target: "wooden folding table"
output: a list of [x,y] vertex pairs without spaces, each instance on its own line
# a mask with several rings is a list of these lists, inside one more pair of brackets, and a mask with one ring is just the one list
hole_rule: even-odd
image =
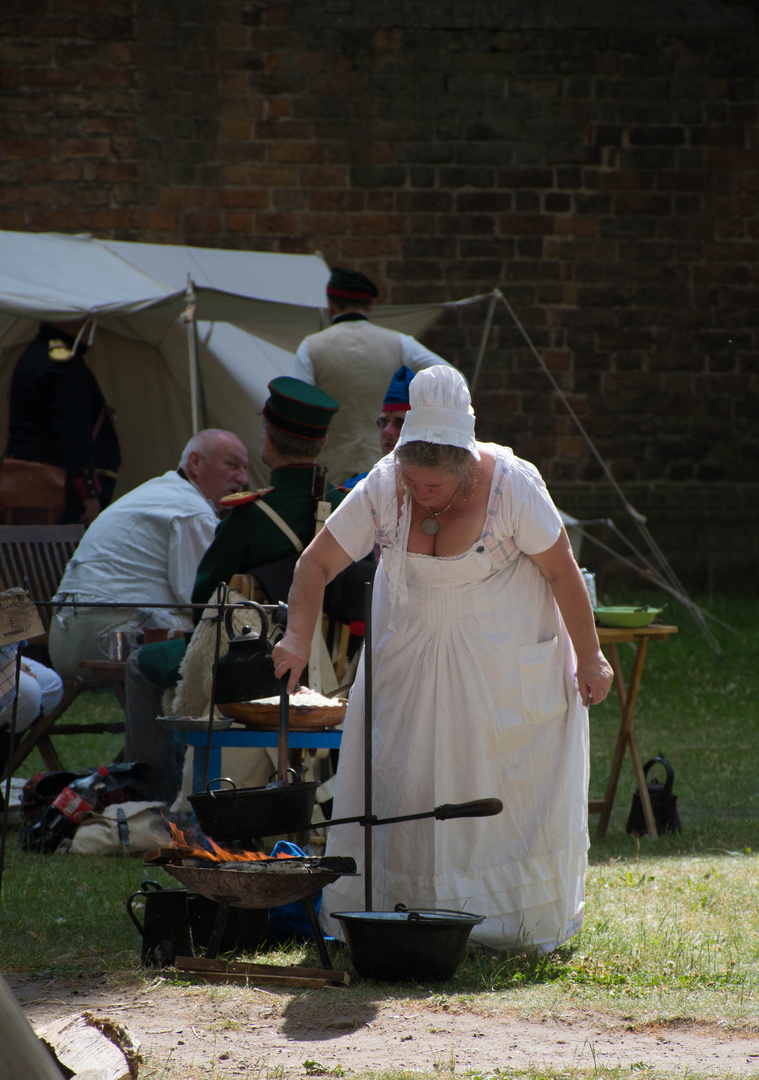
[[[657,831],[637,743],[633,721],[634,711],[643,671],[649,640],[665,641],[679,629],[675,626],[653,624],[642,628],[597,628],[599,641],[606,651],[614,673],[614,680],[620,707],[620,723],[604,799],[589,799],[588,812],[601,814],[597,830],[599,837],[606,834],[613,806],[626,748],[629,749],[649,837],[657,838]],[[636,645],[636,649],[629,680],[626,686],[618,652],[617,645],[631,642]]]

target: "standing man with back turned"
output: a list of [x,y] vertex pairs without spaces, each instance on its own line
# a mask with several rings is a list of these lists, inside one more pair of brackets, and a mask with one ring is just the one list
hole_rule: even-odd
[[320,456],[332,482],[340,485],[348,477],[371,469],[377,460],[375,423],[377,402],[381,401],[393,375],[404,364],[415,373],[425,368],[446,362],[408,335],[376,326],[368,320],[373,302],[378,293],[376,285],[364,274],[356,270],[335,267],[332,271],[327,287],[328,306],[332,324],[329,328],[305,338],[298,349],[292,375],[315,385],[339,401],[340,409],[331,426],[329,443]]
[[[41,324],[37,336],[22,353],[14,370],[10,393],[8,438],[4,454],[21,470],[29,463],[40,463],[64,470],[66,475],[65,508],[58,520],[63,523],[91,523],[111,499],[120,462],[119,446],[109,407],[93,373],[85,362],[86,345],[84,335],[89,320]],[[17,524],[30,519],[19,518]]]

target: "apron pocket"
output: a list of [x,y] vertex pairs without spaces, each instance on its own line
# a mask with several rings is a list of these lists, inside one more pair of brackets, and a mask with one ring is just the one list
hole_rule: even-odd
[[550,640],[528,645],[520,646],[518,653],[523,715],[525,722],[530,723],[551,720],[567,710],[567,703],[561,667],[561,657],[557,636]]

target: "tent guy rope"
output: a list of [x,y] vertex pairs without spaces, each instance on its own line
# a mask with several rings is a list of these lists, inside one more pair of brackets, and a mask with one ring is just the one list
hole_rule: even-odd
[[[696,622],[717,656],[722,659],[724,655],[720,645],[707,623],[710,613],[695,603],[687,593],[647,526],[647,518],[630,503],[594,444],[552,373],[541,356],[515,312],[500,289],[494,289],[471,387],[473,393],[493,315],[495,300],[501,300],[534,357],[550,382],[615,492],[621,501],[628,516],[640,533],[657,565],[653,564],[639,552],[634,551],[644,562],[648,572],[643,572],[638,565],[630,560],[622,560],[647,579],[653,582],[680,601]],[[591,522],[578,522],[576,527],[589,539],[603,547],[593,536],[581,530],[581,526]],[[614,526],[615,534],[624,539],[623,534]]]

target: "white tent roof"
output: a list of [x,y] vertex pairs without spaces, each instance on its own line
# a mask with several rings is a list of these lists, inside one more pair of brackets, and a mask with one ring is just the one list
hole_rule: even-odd
[[[188,307],[188,281],[194,295],[200,376],[199,395],[206,403],[207,425],[236,431],[249,447],[251,484],[265,484],[269,475],[259,459],[260,425],[258,418],[272,377],[290,372],[294,354],[302,338],[324,326],[325,289],[330,271],[321,256],[235,251],[98,240],[88,236],[0,232],[0,390],[6,399],[13,368],[23,345],[35,336],[38,322],[95,317],[97,329],[87,358],[115,412],[123,459],[117,494],[121,494],[152,476],[176,466],[181,450],[193,432],[192,387],[187,326],[182,318]],[[402,332],[418,335],[451,304],[374,308],[372,320]]]

